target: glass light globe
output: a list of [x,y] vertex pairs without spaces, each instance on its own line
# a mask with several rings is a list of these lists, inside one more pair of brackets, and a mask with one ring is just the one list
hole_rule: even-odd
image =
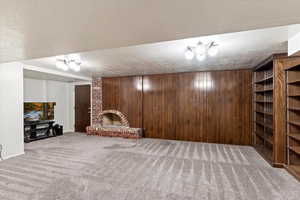
[[71,69],[74,70],[75,70],[76,66],[77,68],[77,63],[74,61],[70,61],[68,64]]
[[65,71],[68,71],[69,67],[65,64],[63,64],[62,66],[61,64],[61,69]]
[[198,61],[202,61],[206,59],[206,54],[198,54],[196,57]]
[[73,69],[74,71],[79,72],[81,68],[79,64],[76,64],[74,68]]
[[195,49],[196,54],[202,55],[203,54],[206,52],[206,48],[204,44],[200,42],[199,42]]
[[63,61],[56,61],[56,67],[59,69],[63,69],[64,65],[65,65]]
[[80,60],[81,60],[79,55],[77,54],[70,54],[69,56],[68,54],[68,59],[71,60],[75,61],[76,62],[80,62]]
[[216,45],[212,45],[208,50],[208,54],[211,56],[216,56],[217,55],[219,50],[218,51],[218,46]]
[[188,48],[185,52],[185,58],[188,60],[192,60],[194,57],[194,53],[191,48]]

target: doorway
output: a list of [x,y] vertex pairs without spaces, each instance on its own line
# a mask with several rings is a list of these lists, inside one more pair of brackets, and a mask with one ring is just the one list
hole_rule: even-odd
[[75,88],[75,131],[78,132],[86,132],[86,127],[89,126],[90,126],[90,121],[91,101],[90,96],[91,92],[91,86],[89,85],[76,85]]

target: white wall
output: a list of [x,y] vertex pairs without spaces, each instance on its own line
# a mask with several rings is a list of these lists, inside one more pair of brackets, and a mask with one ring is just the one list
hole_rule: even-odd
[[3,146],[3,150],[2,155],[4,159],[18,155],[25,153],[24,152],[23,115],[23,68],[21,63],[15,63],[4,64],[0,64],[0,127],[0,142]]
[[288,31],[288,54],[289,56],[294,54],[300,51],[300,24],[295,25],[289,26]]
[[64,82],[46,80],[42,80],[25,78],[24,81],[24,102],[56,102],[55,111],[55,121],[60,124],[64,126],[64,131],[74,131],[74,88],[73,84]]

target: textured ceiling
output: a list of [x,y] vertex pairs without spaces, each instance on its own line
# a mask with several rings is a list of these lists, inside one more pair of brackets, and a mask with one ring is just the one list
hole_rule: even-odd
[[[255,66],[260,62],[272,54],[286,52],[287,50],[288,28],[292,26],[288,26],[234,33],[217,35],[180,40],[135,46],[112,49],[94,51],[81,53],[79,54],[83,62],[81,73],[69,72],[78,75],[82,75],[91,77],[104,76],[119,76],[130,75],[153,74],[194,71],[219,70],[234,69],[251,68]],[[219,46],[219,54],[214,57],[207,57],[207,59],[201,62],[195,59],[191,61],[186,60],[184,56],[185,49],[189,45],[196,45],[198,41],[207,42],[215,41]],[[46,58],[24,61],[24,64],[52,69],[56,69],[55,64],[55,56]]]
[[179,0],[0,0],[0,63],[11,61],[44,57],[68,53],[104,49],[115,48],[195,37],[220,33],[225,33],[299,23],[300,19],[300,1],[296,0],[261,0],[257,1],[249,0],[191,0],[187,1]]

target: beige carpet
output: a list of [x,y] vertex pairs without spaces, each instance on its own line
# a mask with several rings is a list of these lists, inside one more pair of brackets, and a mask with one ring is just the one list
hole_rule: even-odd
[[0,200],[7,200],[128,200],[220,200],[224,199],[229,200],[242,199],[285,200],[289,199],[298,200],[300,196],[300,184],[284,170],[272,168],[250,147],[173,141],[149,139],[139,140],[138,144],[134,147],[134,140],[128,140],[117,138],[106,138],[75,133],[71,133],[64,136],[35,142],[26,145],[26,154],[0,163]]

